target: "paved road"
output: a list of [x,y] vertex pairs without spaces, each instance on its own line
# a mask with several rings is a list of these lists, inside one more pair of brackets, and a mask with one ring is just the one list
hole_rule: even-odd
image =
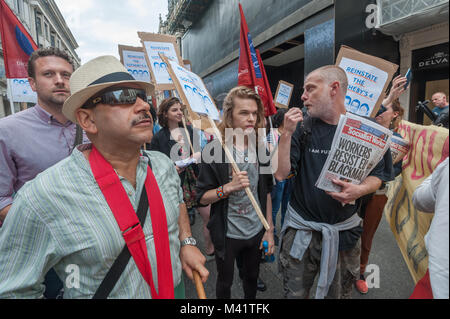
[[[404,261],[393,235],[384,216],[374,237],[372,251],[369,260],[369,264],[378,265],[380,278],[379,283],[379,288],[369,289],[368,294],[362,295],[354,289],[353,298],[358,299],[407,299],[411,294],[414,288],[414,282]],[[266,292],[258,292],[257,298],[262,299],[283,299],[283,292],[281,275],[277,270],[277,262],[272,263],[265,263],[261,265],[260,276],[267,286]],[[205,291],[208,299],[215,299],[215,283],[217,274],[215,262],[214,258],[209,257],[206,265],[210,273],[209,279],[205,285]],[[200,249],[204,252],[204,242],[202,230],[202,220],[199,214],[196,214],[196,220],[192,228],[193,236],[198,239]],[[243,299],[243,291],[242,284],[237,274],[237,268],[235,268],[235,276],[231,294],[232,298],[239,299]],[[197,295],[195,287],[191,281],[185,278],[186,292],[186,298],[191,299],[197,299]],[[278,221],[277,229],[280,223]]]

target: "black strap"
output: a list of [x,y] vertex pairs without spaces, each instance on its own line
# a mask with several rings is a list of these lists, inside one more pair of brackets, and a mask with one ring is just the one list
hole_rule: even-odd
[[83,136],[83,132],[82,128],[78,125],[76,125],[76,131],[74,143],[72,149],[72,150],[76,148],[75,147],[81,144],[82,144]]
[[[97,290],[92,299],[106,299],[112,291],[127,265],[131,257],[131,254],[126,244],[125,245],[121,252],[113,264],[101,283]],[[147,212],[149,208],[147,193],[146,189],[144,184],[138,208],[137,215],[142,228],[144,228]],[[151,169],[151,164],[150,160],[147,155],[143,152],[148,159],[148,163]]]

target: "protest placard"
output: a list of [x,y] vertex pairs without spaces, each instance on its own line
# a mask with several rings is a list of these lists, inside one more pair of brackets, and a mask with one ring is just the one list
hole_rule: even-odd
[[345,115],[341,115],[327,160],[316,183],[317,187],[326,191],[333,192],[340,192],[342,188],[331,181],[334,179],[359,184],[364,180],[383,157],[386,152],[389,148],[392,135],[390,130],[372,121],[350,113]]
[[393,163],[395,164],[401,161],[405,157],[408,152],[410,147],[409,142],[408,142],[400,137],[393,135],[391,139],[391,143],[390,147]]
[[274,101],[276,106],[280,108],[288,108],[292,94],[294,86],[293,84],[280,80],[277,89],[275,96],[275,100]]
[[378,110],[385,96],[386,89],[391,81],[394,74],[398,70],[398,65],[374,56],[363,53],[346,46],[341,46],[336,62],[336,65],[340,66],[347,74],[348,81],[348,85],[345,103],[347,111],[361,116],[374,117]]
[[7,80],[8,88],[10,92],[12,101],[17,102],[37,103],[37,94],[32,89],[27,78],[9,78]]
[[[221,134],[216,125],[215,119],[219,120],[219,113],[212,99],[201,78],[197,75],[180,66],[177,62],[169,60],[164,54],[160,54],[161,59],[167,64],[169,73],[184,105],[185,105],[194,121],[192,122],[197,122],[200,120],[205,119],[209,122],[209,126],[214,132],[223,147],[225,154],[233,169],[236,173],[241,172],[227,146],[222,143]],[[270,227],[263,214],[259,206],[259,205],[249,187],[245,187],[245,192],[249,198],[255,210],[265,229],[269,231]],[[200,103],[200,98],[195,96],[193,88],[197,88],[196,96],[202,94],[202,99],[206,102]],[[209,100],[203,98],[208,96]],[[191,87],[189,88],[185,87],[185,85]]]
[[207,116],[216,121],[220,121],[220,115],[202,80],[199,76],[183,67],[174,61],[167,60],[171,67],[171,68],[180,84],[180,90],[178,90],[179,95],[183,94],[188,101],[190,107],[193,112]]
[[167,70],[167,64],[160,59],[159,53],[163,54],[170,60],[176,61],[177,63],[182,65],[182,59],[179,53],[177,44],[174,36],[160,34],[156,34],[144,32],[138,32],[138,35],[141,40],[146,56],[147,64],[150,70],[152,82],[155,86],[157,90],[173,90],[175,87]]
[[183,62],[184,68],[185,68],[190,71],[192,71],[192,65],[190,61],[191,60],[183,60]]
[[151,82],[150,73],[147,63],[143,47],[137,47],[121,45],[119,43],[118,47],[120,59],[121,63],[125,66],[128,71],[136,80],[146,82]]

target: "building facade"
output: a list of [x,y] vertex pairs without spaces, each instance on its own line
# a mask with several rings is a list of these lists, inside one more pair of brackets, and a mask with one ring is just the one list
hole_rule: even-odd
[[[54,0],[6,0],[6,2],[24,26],[33,39],[40,48],[47,47],[56,47],[66,51],[73,59],[76,67],[80,66],[80,59],[75,51],[78,47],[76,40],[68,27]],[[13,111],[7,97],[7,92],[5,72],[3,56],[3,50],[0,46],[0,91],[1,95],[0,104],[0,118],[11,114]],[[19,103],[14,103],[14,113],[28,106],[27,104]]]
[[[169,0],[169,12],[166,21],[162,22],[163,30],[168,33],[178,34],[183,59],[190,60],[193,71],[202,77],[211,94],[215,97],[221,93],[226,92],[237,84],[239,52],[240,17],[237,3],[241,2],[255,47],[260,50],[273,94],[280,79],[295,84],[290,106],[302,106],[301,95],[305,75],[316,68],[328,64],[334,64],[341,45],[346,45],[358,50],[390,61],[400,66],[399,72],[404,75],[410,66],[414,74],[412,83],[406,94],[402,94],[401,101],[406,110],[405,118],[420,123],[424,122],[423,115],[416,111],[415,105],[426,98],[423,87],[431,87],[429,91],[437,88],[436,83],[429,84],[436,76],[436,68],[440,68],[439,87],[448,87],[448,69],[444,71],[446,56],[448,65],[448,0],[281,0],[199,1],[203,6],[196,10],[185,3],[195,1],[177,0]],[[414,63],[420,49],[428,50],[430,56],[427,61],[435,57],[444,57],[438,67],[435,62],[428,62],[428,69],[419,70]]]
[[[399,41],[400,63],[400,73],[405,74],[410,68],[414,77],[407,93],[401,97],[401,102],[406,107],[410,121],[427,124],[431,123],[430,119],[424,115],[422,111],[416,109],[416,105],[421,101],[431,100],[433,93],[440,91],[445,92],[448,98],[449,91],[449,0],[429,0],[425,1],[413,0],[400,0],[392,1],[380,0],[378,4],[379,17],[377,26],[380,31],[391,35]],[[428,107],[433,110],[433,105],[429,102]]]

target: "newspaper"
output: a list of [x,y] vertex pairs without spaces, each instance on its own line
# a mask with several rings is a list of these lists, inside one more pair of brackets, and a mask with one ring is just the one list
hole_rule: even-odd
[[392,135],[391,144],[390,146],[393,163],[395,164],[399,162],[405,157],[409,150],[410,146],[408,142],[400,137]]
[[195,158],[191,157],[190,157],[183,160],[176,161],[175,164],[177,166],[180,168],[184,168],[192,164],[196,164],[197,162]]
[[372,121],[350,113],[341,116],[327,159],[315,186],[329,192],[340,192],[342,188],[331,181],[334,179],[339,179],[356,184],[360,184],[364,180],[383,157],[389,148],[392,135],[390,130]]

